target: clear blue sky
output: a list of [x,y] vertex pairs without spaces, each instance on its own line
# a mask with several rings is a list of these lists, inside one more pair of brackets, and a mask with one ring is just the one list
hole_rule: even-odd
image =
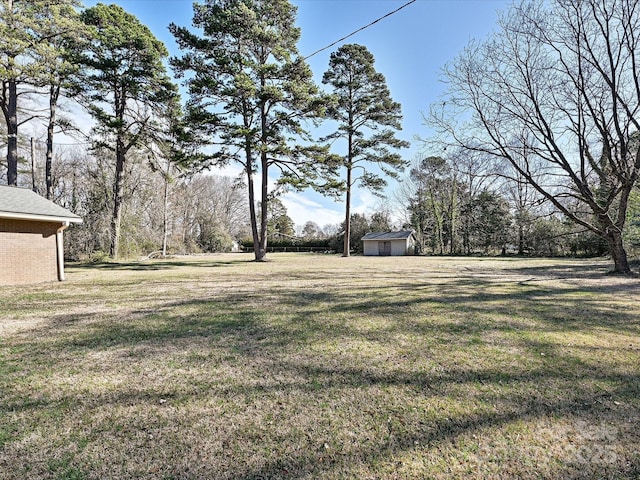
[[[411,142],[413,147],[402,152],[407,160],[413,160],[421,151],[420,142],[415,141],[415,136],[426,137],[429,132],[423,124],[422,113],[428,111],[429,105],[437,101],[444,88],[439,75],[443,66],[450,61],[473,39],[483,39],[496,28],[497,13],[508,8],[511,0],[418,0],[405,8],[350,38],[342,43],[358,43],[366,46],[376,58],[376,69],[385,75],[393,98],[401,103],[404,117],[403,130],[399,136]],[[306,56],[405,4],[409,0],[291,0],[298,8],[298,25],[301,29],[300,52]],[[172,55],[181,55],[167,28],[171,22],[184,26],[191,26],[193,1],[186,0],[102,0],[102,3],[115,3],[136,16],[151,29],[155,36],[164,42]],[[312,219],[321,226],[338,223],[343,219],[343,206],[312,192],[300,194],[287,194],[283,200],[293,220],[300,226]],[[330,53],[339,48],[339,44],[308,59],[318,83],[328,66]],[[354,211],[370,213],[375,210],[378,200],[366,192],[356,191],[353,200]],[[393,181],[389,186],[388,194],[398,187]],[[96,0],[85,1],[86,6],[95,5]]]

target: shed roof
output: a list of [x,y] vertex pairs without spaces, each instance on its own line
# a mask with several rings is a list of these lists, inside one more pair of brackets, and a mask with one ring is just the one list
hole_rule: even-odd
[[362,241],[373,240],[404,240],[408,238],[413,235],[413,231],[407,230],[401,230],[403,231],[391,232],[375,232],[369,233],[362,237]]
[[59,206],[30,190],[12,186],[0,185],[0,218],[11,218],[24,220],[65,222],[76,223],[81,223],[82,219],[77,215],[64,208]]

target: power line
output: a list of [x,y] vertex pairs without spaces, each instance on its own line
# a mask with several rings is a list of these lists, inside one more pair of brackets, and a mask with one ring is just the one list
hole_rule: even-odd
[[341,42],[362,31],[368,28],[386,18],[391,16],[411,4],[418,0],[410,0],[410,1],[401,6],[395,10],[386,14],[383,16],[366,25],[343,37],[327,46],[320,49],[303,58],[306,60],[321,52],[330,48]]
[[[70,143],[66,142],[61,143],[54,141],[53,143],[54,147],[67,146],[85,146],[90,145],[93,143],[90,141],[78,141],[74,143]],[[30,140],[40,145],[45,145],[47,144],[46,140],[42,140],[42,137],[36,138],[32,136],[30,136]]]

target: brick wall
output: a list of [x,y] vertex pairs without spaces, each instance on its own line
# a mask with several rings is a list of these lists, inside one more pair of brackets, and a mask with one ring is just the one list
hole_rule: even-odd
[[0,285],[35,283],[58,280],[56,242],[56,231],[61,225],[57,223],[4,219],[0,219]]

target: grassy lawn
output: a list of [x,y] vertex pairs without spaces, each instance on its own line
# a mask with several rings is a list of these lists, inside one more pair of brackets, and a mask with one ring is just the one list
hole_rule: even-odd
[[606,276],[609,262],[586,260],[545,260],[429,258],[376,258],[278,254],[265,264],[250,263],[250,256],[233,254],[67,268],[67,283],[2,288],[0,302],[0,479],[209,479],[620,478],[640,478],[640,280]]

